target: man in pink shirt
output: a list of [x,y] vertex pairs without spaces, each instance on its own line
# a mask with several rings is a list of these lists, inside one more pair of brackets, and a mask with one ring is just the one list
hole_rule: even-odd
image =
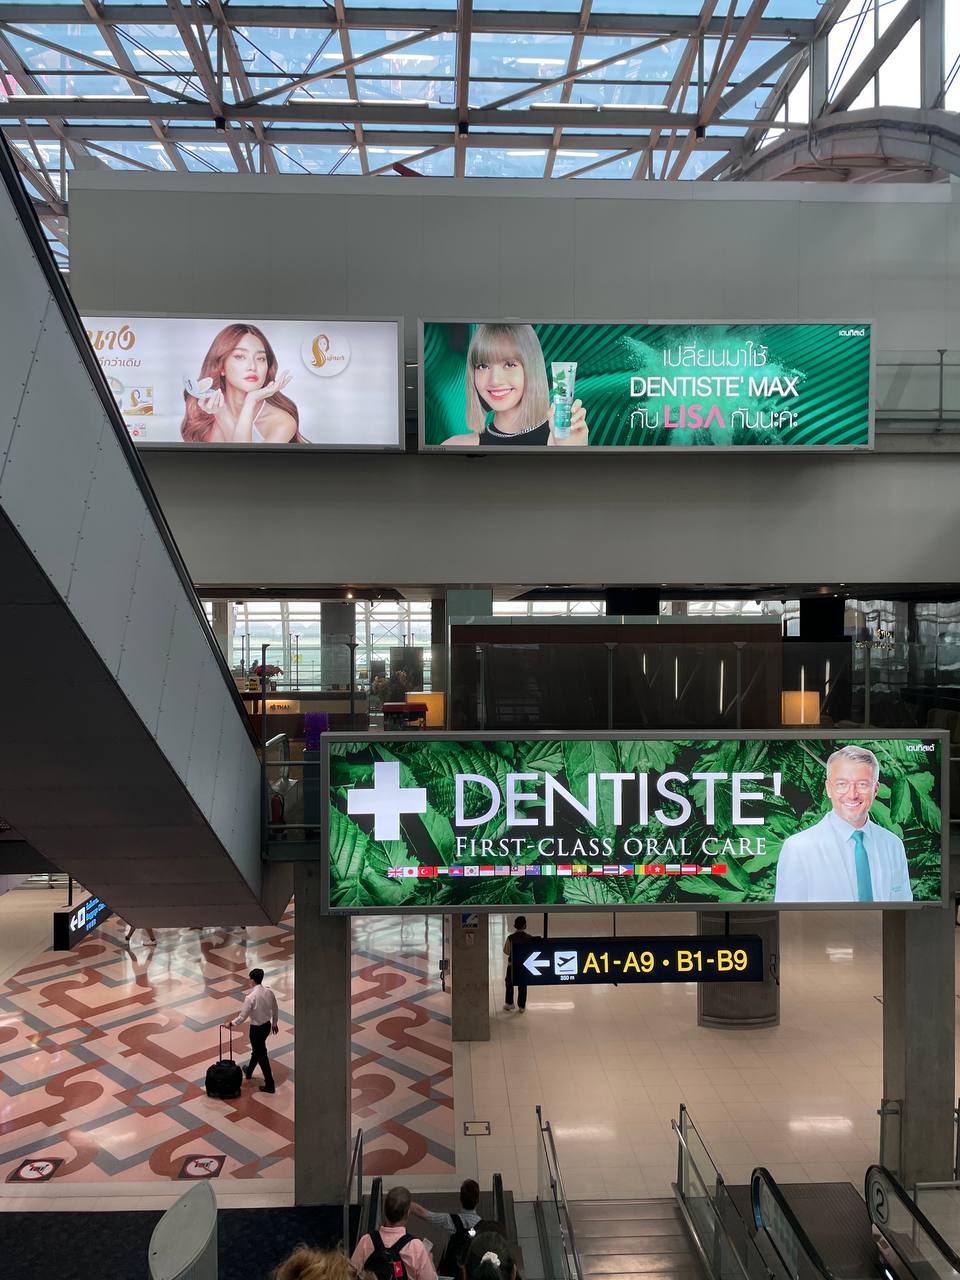
[[437,1280],[437,1273],[428,1249],[423,1240],[410,1236],[405,1229],[412,1199],[411,1194],[406,1188],[397,1186],[389,1191],[384,1202],[384,1224],[378,1232],[364,1235],[359,1241],[350,1261],[358,1271],[368,1270],[380,1280],[401,1280],[404,1273],[409,1280]]

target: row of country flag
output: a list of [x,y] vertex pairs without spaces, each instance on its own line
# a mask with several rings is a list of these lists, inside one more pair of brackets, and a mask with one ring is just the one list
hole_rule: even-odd
[[724,875],[728,871],[725,863],[716,863],[709,866],[692,864],[605,864],[599,865],[577,864],[539,864],[517,865],[504,864],[426,865],[387,868],[387,878],[485,877],[522,876],[587,876],[676,875]]

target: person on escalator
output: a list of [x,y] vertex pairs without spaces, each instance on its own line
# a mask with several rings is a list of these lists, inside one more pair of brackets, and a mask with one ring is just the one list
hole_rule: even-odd
[[463,1270],[464,1280],[520,1280],[516,1258],[512,1248],[504,1236],[497,1232],[483,1231],[476,1236],[468,1249]]
[[458,1277],[468,1248],[476,1233],[476,1228],[481,1219],[477,1210],[480,1194],[479,1184],[473,1179],[466,1179],[461,1184],[459,1194],[461,1208],[459,1212],[432,1212],[417,1202],[411,1203],[411,1213],[446,1231],[449,1237],[438,1265],[438,1275],[446,1277]]

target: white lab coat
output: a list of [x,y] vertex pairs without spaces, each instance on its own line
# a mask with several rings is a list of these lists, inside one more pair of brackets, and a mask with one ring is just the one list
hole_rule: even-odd
[[[788,837],[783,843],[778,861],[775,901],[785,903],[816,902],[858,902],[853,836],[855,828],[831,811],[812,827]],[[895,835],[868,819],[862,830],[871,876],[873,900],[877,902],[912,901],[913,897],[903,842]]]

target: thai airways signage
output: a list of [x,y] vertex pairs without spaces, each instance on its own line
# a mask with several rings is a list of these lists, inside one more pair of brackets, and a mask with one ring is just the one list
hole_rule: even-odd
[[549,447],[583,450],[678,448],[845,450],[873,447],[871,326],[865,322],[779,323],[603,324],[427,321],[422,324],[421,438],[426,448],[512,447],[537,451]]
[[621,910],[640,907],[865,906],[940,903],[943,899],[944,733],[845,734],[800,731],[658,737],[515,737],[416,733],[398,737],[330,735],[324,737],[326,902],[334,910],[601,907]]
[[138,445],[308,447],[334,449],[396,449],[402,446],[401,326],[396,320],[263,319],[246,316],[211,318],[126,316],[83,318],[87,333],[131,436]]

